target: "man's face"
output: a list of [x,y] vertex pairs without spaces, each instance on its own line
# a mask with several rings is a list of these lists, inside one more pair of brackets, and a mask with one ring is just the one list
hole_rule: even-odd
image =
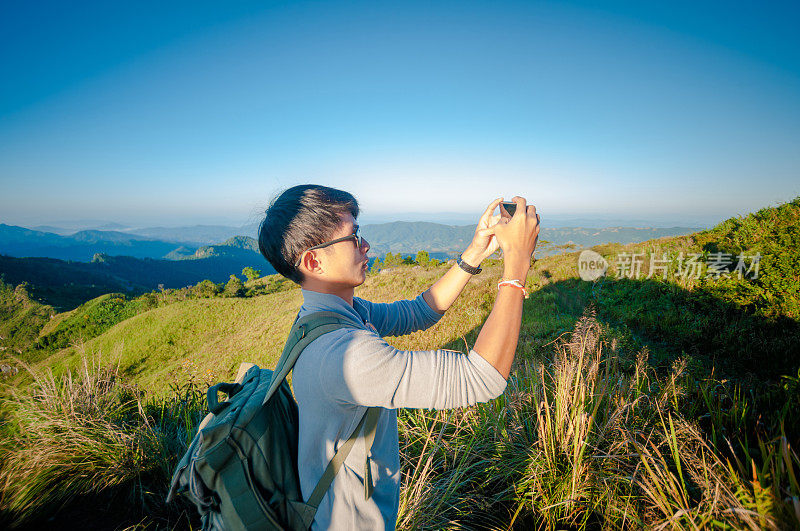
[[[362,240],[362,245],[359,249],[354,239],[339,242],[315,251],[323,266],[323,277],[325,281],[346,286],[354,287],[363,283],[366,279],[367,265],[367,253],[369,249],[369,245],[366,240]],[[359,225],[350,213],[342,216],[342,222],[336,232],[331,236],[331,240],[353,235]]]

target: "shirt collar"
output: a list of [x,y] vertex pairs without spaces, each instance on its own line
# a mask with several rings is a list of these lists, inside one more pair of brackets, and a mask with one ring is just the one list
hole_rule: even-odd
[[313,312],[322,311],[332,311],[343,315],[352,319],[357,319],[361,322],[366,322],[366,316],[362,316],[356,307],[363,311],[362,305],[360,300],[354,298],[354,304],[356,308],[350,305],[343,299],[335,295],[308,290],[300,288],[304,301],[299,313],[302,315]]

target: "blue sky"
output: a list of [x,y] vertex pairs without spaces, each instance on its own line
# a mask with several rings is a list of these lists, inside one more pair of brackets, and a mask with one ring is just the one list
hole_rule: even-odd
[[138,225],[213,223],[241,224],[256,220],[277,190],[306,181],[348,189],[361,200],[364,221],[428,216],[437,213],[478,213],[493,197],[521,194],[535,204],[544,217],[598,217],[707,224],[795,198],[800,190],[800,3],[710,2],[192,2],[2,3],[0,18],[0,222],[30,225],[70,219],[100,219]]

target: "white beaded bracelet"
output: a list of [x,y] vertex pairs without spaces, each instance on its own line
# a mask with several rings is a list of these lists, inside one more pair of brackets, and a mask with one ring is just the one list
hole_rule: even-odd
[[502,286],[510,286],[515,287],[522,290],[525,299],[529,299],[529,294],[520,280],[514,279],[503,279],[498,282],[498,290]]

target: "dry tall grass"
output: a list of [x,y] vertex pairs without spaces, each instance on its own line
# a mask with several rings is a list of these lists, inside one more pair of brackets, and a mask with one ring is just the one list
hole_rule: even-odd
[[129,506],[119,517],[139,519],[151,513],[159,517],[174,513],[163,504],[168,481],[176,460],[196,426],[202,413],[202,394],[186,389],[167,400],[144,401],[139,390],[122,382],[117,366],[104,366],[84,353],[80,368],[57,378],[49,371],[41,373],[30,372],[34,382],[27,389],[8,388],[3,409],[9,421],[0,449],[0,512],[15,525],[24,525],[71,503],[91,495],[94,505],[88,512],[116,503]]
[[[794,489],[795,499],[784,499],[777,490],[763,486],[777,478],[765,474],[761,483],[742,474],[742,464],[730,464],[709,446],[698,428],[680,415],[685,392],[684,364],[676,363],[668,376],[659,378],[647,363],[646,350],[629,364],[616,353],[615,345],[605,343],[601,326],[590,311],[579,320],[570,339],[559,341],[551,363],[518,362],[505,395],[494,402],[452,412],[413,411],[401,416],[402,452],[404,471],[399,527],[406,529],[541,529],[574,528],[633,529],[700,528],[773,529],[796,526],[800,520],[792,509],[800,490]],[[770,461],[787,475],[800,469],[796,454],[785,444],[783,452]]]

